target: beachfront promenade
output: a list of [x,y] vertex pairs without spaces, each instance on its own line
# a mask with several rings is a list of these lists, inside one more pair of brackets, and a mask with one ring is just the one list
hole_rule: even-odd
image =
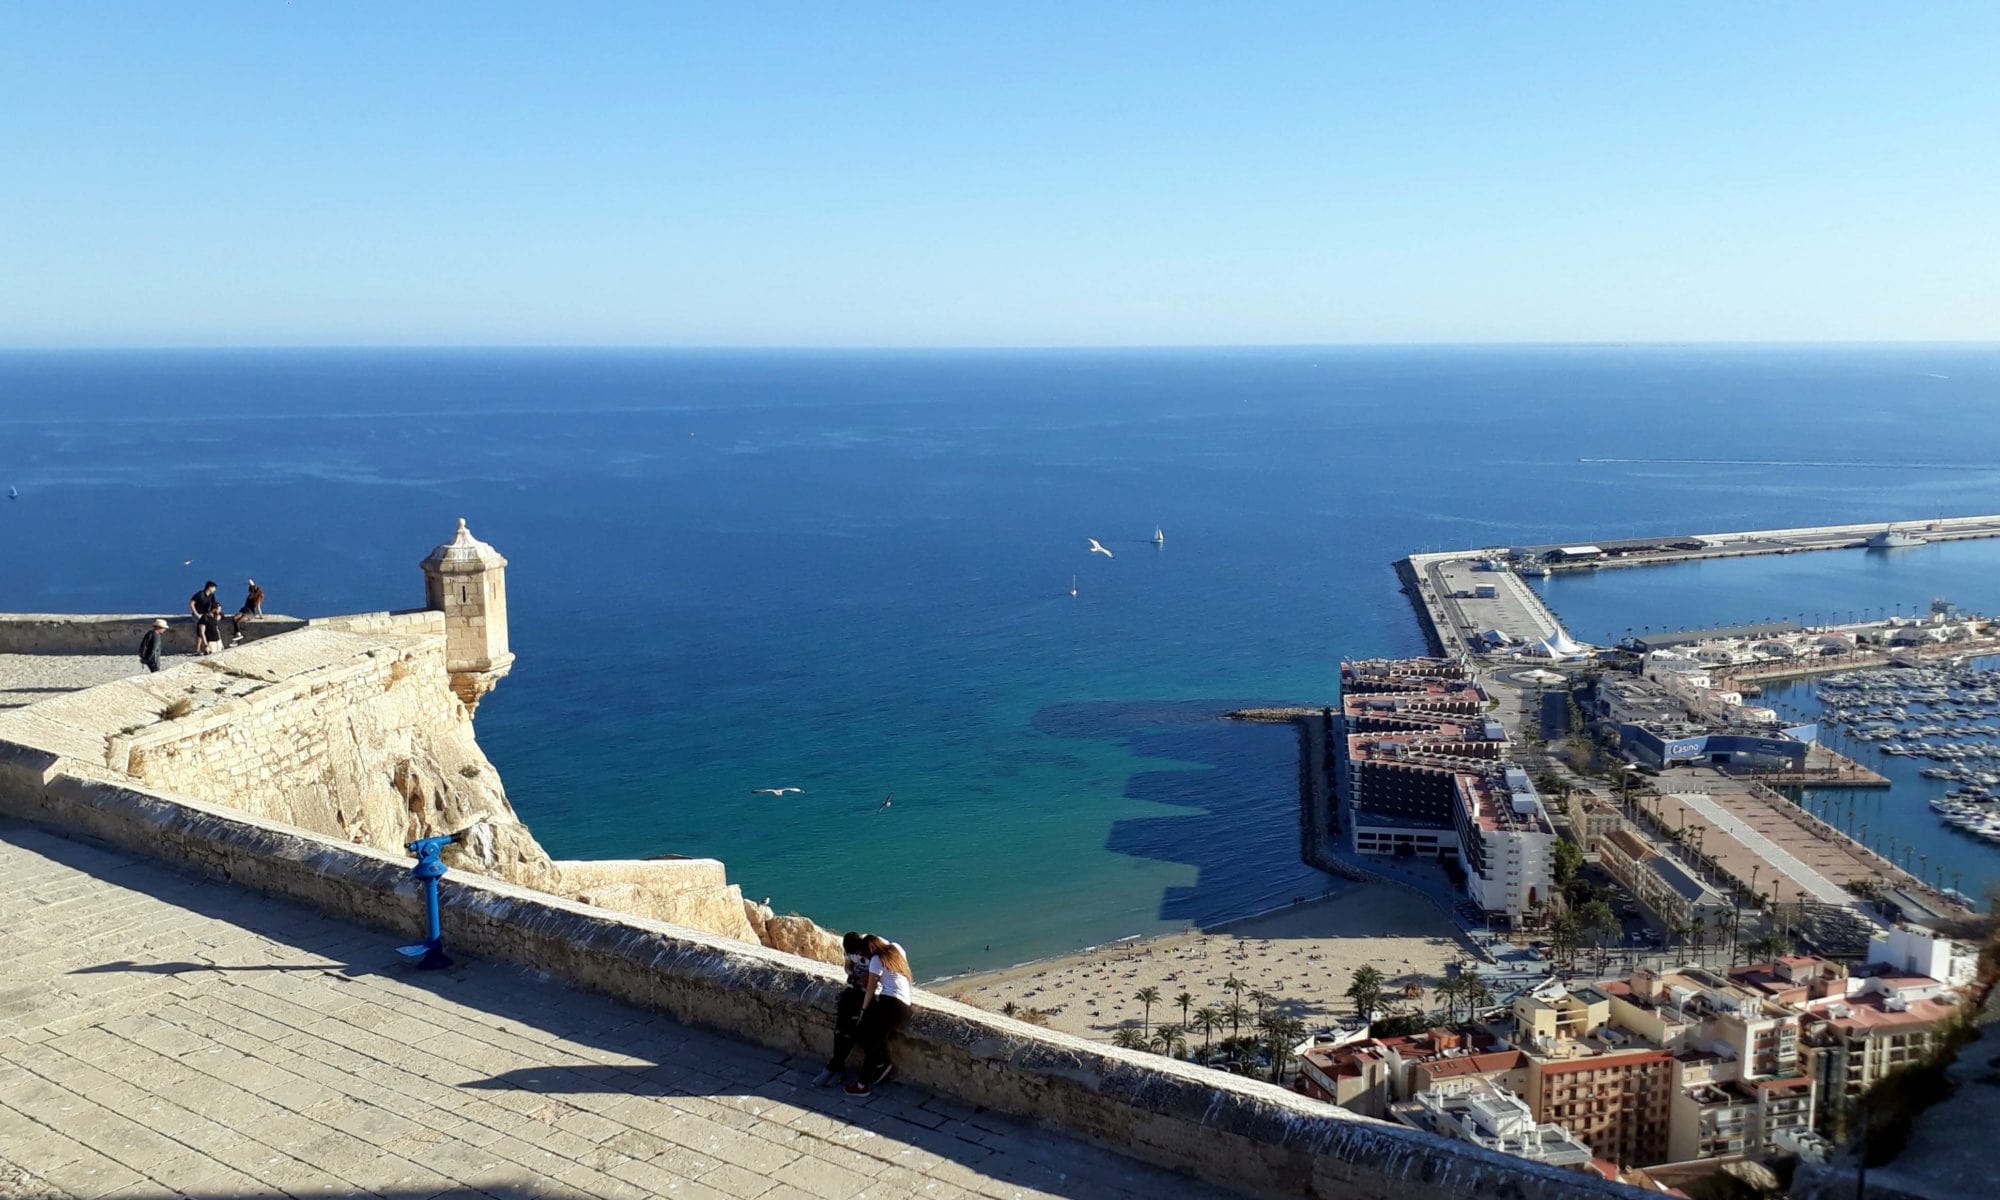
[[1214,1189],[1029,1124],[896,1084],[867,1099],[808,1086],[817,1062],[716,1035],[508,965],[466,959],[449,972],[415,973],[395,954],[393,937],[248,891],[11,821],[0,821],[0,1197],[446,1196],[834,1200],[856,1197],[1221,1197]]

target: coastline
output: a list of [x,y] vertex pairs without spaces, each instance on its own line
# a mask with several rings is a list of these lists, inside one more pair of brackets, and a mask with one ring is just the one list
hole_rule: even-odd
[[1364,881],[1339,892],[1195,930],[1111,942],[1072,953],[936,980],[927,988],[996,1012],[1006,1003],[1041,1012],[1050,1028],[1107,1041],[1124,1025],[1139,1026],[1147,1020],[1137,994],[1142,988],[1158,988],[1161,999],[1152,1005],[1150,1025],[1182,1021],[1175,995],[1191,993],[1191,1008],[1225,1006],[1231,997],[1223,982],[1233,976],[1246,984],[1245,1004],[1252,990],[1270,993],[1279,1009],[1316,1027],[1352,1016],[1352,1004],[1343,994],[1357,968],[1373,964],[1385,974],[1391,995],[1401,995],[1405,984],[1421,987],[1426,998],[1449,964],[1471,955],[1458,930],[1429,905],[1412,905],[1405,889]]

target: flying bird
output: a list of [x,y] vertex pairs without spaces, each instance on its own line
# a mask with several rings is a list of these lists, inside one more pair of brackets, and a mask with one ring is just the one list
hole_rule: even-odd
[[1102,545],[1096,538],[1087,538],[1089,545],[1089,552],[1101,554],[1108,558],[1114,557],[1113,553]]
[[778,787],[774,788],[764,788],[752,789],[752,794],[767,794],[780,798],[789,793],[802,793],[802,789],[797,787]]
[[875,811],[879,812],[890,808],[892,804],[893,793],[889,793],[884,799]]

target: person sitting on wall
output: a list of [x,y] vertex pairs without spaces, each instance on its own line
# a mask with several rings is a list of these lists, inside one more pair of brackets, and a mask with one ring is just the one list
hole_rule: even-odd
[[264,590],[252,579],[248,579],[246,597],[241,608],[231,619],[232,629],[232,638],[230,645],[234,646],[243,640],[243,625],[246,620],[263,616]]
[[864,946],[868,956],[868,976],[863,998],[859,1032],[864,1058],[859,1077],[844,1090],[851,1095],[868,1095],[894,1072],[888,1056],[888,1041],[907,1021],[913,1001],[912,973],[907,958],[901,946],[874,935],[864,937]]
[[832,1054],[825,1067],[814,1079],[815,1086],[825,1087],[843,1078],[848,1057],[858,1038],[860,1018],[868,975],[868,956],[866,952],[866,935],[849,930],[842,938],[847,983],[837,999]]

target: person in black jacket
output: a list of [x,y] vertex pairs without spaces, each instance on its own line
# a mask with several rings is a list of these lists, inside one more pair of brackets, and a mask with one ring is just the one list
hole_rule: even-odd
[[140,661],[151,672],[161,671],[160,645],[168,623],[163,619],[156,619],[153,625],[142,638],[139,650]]

